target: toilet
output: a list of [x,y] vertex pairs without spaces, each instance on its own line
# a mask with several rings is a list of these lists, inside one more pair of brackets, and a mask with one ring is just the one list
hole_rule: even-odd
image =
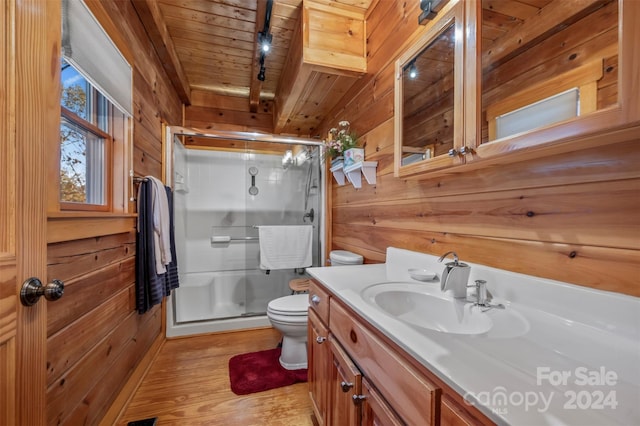
[[[308,311],[308,294],[296,294],[278,298],[269,302],[267,309],[267,316],[274,328],[281,332],[283,336],[281,355],[279,361],[283,368],[290,370],[302,369],[307,368],[307,333]],[[330,253],[331,266],[344,265],[355,265],[363,263],[363,257],[354,253],[342,250],[337,250]]]
[[363,264],[363,256],[353,253],[349,251],[341,250],[335,250],[330,252],[330,260],[331,266],[350,265],[354,265]]

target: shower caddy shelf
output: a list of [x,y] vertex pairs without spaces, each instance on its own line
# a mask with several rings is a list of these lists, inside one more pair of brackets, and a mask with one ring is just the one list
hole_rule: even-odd
[[376,185],[376,172],[378,161],[366,161],[358,162],[350,166],[344,167],[344,163],[341,161],[330,168],[337,183],[342,187],[345,183],[345,178],[357,189],[362,188],[362,175],[364,175],[367,182],[371,185]]

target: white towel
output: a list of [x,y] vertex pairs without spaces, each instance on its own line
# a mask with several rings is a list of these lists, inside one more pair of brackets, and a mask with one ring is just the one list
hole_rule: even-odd
[[151,182],[153,187],[152,198],[152,202],[154,229],[154,248],[156,260],[156,271],[158,275],[166,273],[166,267],[172,260],[170,248],[170,221],[167,194],[163,182],[152,176],[146,176]]
[[302,225],[300,226],[259,226],[260,268],[264,270],[271,270],[301,268],[312,266],[312,225]]

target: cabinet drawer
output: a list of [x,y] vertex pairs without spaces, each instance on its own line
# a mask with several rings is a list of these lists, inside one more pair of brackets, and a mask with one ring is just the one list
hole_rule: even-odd
[[405,423],[418,425],[437,424],[439,417],[440,398],[441,390],[401,358],[399,354],[371,332],[332,298],[331,307],[330,330],[362,371],[364,376],[377,386],[382,395],[401,416]]
[[309,305],[315,312],[324,323],[325,324],[329,324],[329,302],[330,296],[315,280],[311,280],[309,288]]

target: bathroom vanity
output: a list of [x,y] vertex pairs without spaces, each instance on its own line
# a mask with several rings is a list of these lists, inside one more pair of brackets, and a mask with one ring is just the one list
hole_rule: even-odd
[[[441,291],[439,280],[443,267],[434,256],[389,247],[386,264],[308,269],[314,279],[309,291],[309,372],[310,394],[318,423],[326,425],[419,424],[463,425],[471,424],[640,424],[640,412],[637,402],[640,395],[640,299],[471,264],[470,283],[482,278],[493,295],[493,303],[505,307],[486,310]],[[408,271],[417,269],[436,272],[432,280],[418,281]]]

